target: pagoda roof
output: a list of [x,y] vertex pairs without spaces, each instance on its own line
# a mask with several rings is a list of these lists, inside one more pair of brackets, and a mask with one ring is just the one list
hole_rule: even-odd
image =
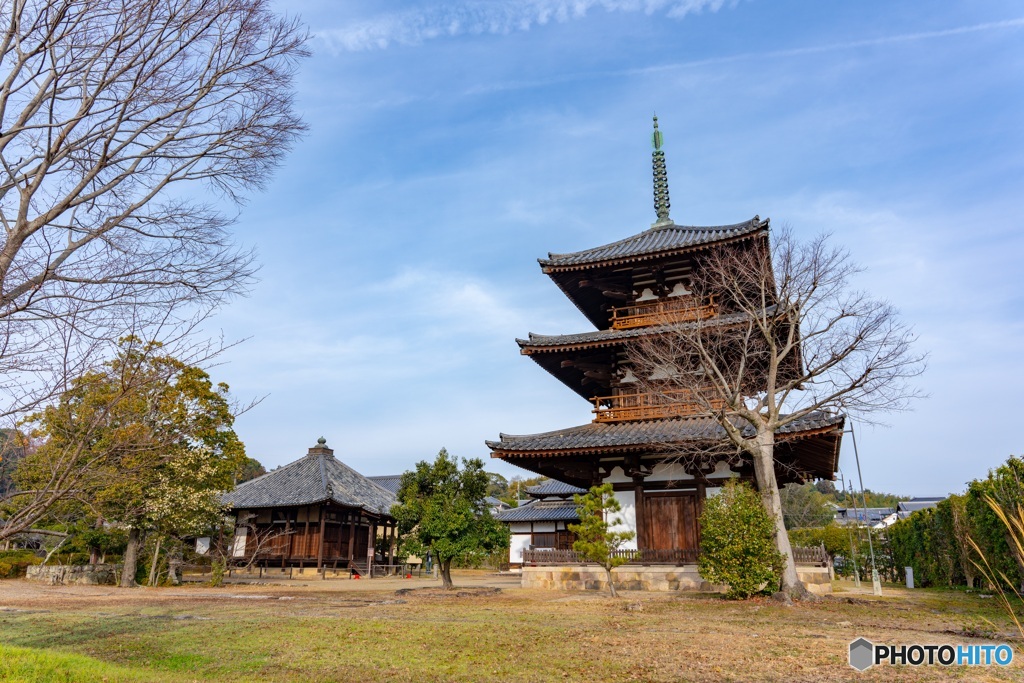
[[[512,435],[501,433],[499,441],[485,441],[492,450],[512,453],[553,454],[557,451],[599,450],[606,447],[639,446],[647,448],[653,445],[726,438],[725,431],[713,416],[694,416],[656,420],[590,423],[583,425],[549,432],[525,435]],[[815,412],[794,421],[780,428],[777,433],[781,436],[789,436],[844,424],[845,416]],[[743,436],[754,437],[754,427],[746,426]]]
[[551,480],[541,484],[527,488],[526,493],[531,496],[538,498],[552,496],[560,496],[565,497],[580,494],[586,494],[588,490],[555,480]]
[[507,523],[514,522],[559,521],[578,521],[579,519],[575,503],[571,500],[537,500],[518,507],[499,512],[493,516],[498,521]]
[[357,472],[335,458],[331,449],[322,446],[311,448],[306,456],[252,480],[243,483],[222,497],[222,501],[236,509],[245,509],[310,505],[329,501],[345,507],[362,509],[372,514],[388,514],[391,507],[396,501],[395,495],[383,487]]
[[[590,348],[616,345],[626,340],[686,329],[693,329],[699,324],[706,326],[710,324],[721,325],[743,322],[749,317],[744,311],[717,316],[700,322],[688,322],[623,329],[605,329],[573,334],[547,335],[529,333],[527,339],[515,339],[524,354],[582,348]],[[775,309],[771,307],[765,312],[769,314]]]
[[755,217],[747,221],[731,225],[701,227],[697,226],[682,226],[671,223],[656,225],[636,235],[601,246],[576,252],[559,254],[549,253],[548,259],[537,259],[545,271],[576,270],[593,266],[644,260],[699,247],[709,246],[718,242],[748,236],[768,228],[769,221]]
[[[486,441],[495,458],[504,458],[531,469],[525,462],[540,459],[580,456],[620,455],[671,448],[683,444],[722,440],[727,438],[725,431],[712,416],[693,416],[642,421],[604,422],[588,424],[539,434],[519,435],[500,434],[499,441]],[[819,478],[831,478],[837,469],[841,434],[845,420],[845,415],[814,412],[797,419],[777,431],[777,455],[794,460],[804,469]],[[753,427],[745,426],[743,435],[753,437]]]

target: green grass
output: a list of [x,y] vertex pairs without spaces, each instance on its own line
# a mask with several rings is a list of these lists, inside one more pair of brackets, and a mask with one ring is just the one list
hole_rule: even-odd
[[79,655],[17,647],[0,644],[0,680],[12,683],[111,683],[173,680],[155,674],[149,670],[124,667],[104,662],[94,658]]
[[[234,599],[207,589],[195,589],[185,597],[162,590],[114,591],[105,599],[64,598],[56,591],[16,611],[0,612],[0,642],[7,643],[0,666],[0,681],[304,681],[319,682],[357,680],[363,683],[403,681],[692,681],[747,680],[779,681],[890,680],[897,670],[884,667],[859,675],[846,665],[847,644],[858,636],[889,643],[984,642],[975,636],[1005,640],[1009,624],[993,601],[951,590],[889,591],[884,599],[844,595],[819,603],[785,607],[769,600],[729,601],[714,596],[646,595],[613,600],[601,596],[513,590],[497,594],[462,597],[370,591],[354,593],[257,587],[247,590],[271,596],[266,600]],[[913,681],[961,679],[1016,680],[1019,669],[898,669],[899,679]]]

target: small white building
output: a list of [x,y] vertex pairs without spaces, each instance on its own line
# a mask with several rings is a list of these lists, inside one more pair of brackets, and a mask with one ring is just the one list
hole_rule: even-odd
[[524,549],[547,549],[570,550],[575,539],[574,534],[568,530],[568,525],[580,522],[572,495],[586,493],[585,489],[552,480],[526,490],[530,500],[519,507],[507,509],[496,513],[494,518],[509,525],[511,533],[509,563],[513,566],[522,566]]

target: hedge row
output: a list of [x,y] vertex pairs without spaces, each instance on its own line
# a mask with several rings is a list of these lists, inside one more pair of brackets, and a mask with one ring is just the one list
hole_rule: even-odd
[[971,482],[964,494],[951,496],[933,508],[918,511],[890,527],[887,532],[893,560],[897,567],[912,567],[916,584],[922,586],[974,586],[981,574],[976,565],[980,558],[973,542],[998,575],[1003,574],[1012,586],[1020,586],[1024,577],[1024,558],[1018,556],[1009,542],[1006,528],[986,501],[989,496],[1011,514],[1024,506],[1024,460],[1013,455],[1004,465],[990,471],[987,478]]

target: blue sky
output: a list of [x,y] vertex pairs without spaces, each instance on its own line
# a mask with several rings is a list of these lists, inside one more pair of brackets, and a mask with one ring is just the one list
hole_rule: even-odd
[[[311,129],[262,194],[251,198],[235,226],[239,241],[257,248],[264,269],[251,297],[229,305],[214,321],[229,339],[246,338],[213,373],[242,398],[267,397],[236,424],[251,454],[269,467],[292,461],[323,434],[340,458],[367,475],[400,472],[444,446],[459,456],[488,458],[484,439],[584,424],[591,406],[517,352],[515,336],[589,330],[587,322],[539,270],[536,257],[603,244],[642,231],[654,220],[650,178],[649,117],[657,111],[665,137],[673,217],[679,224],[716,225],[766,216],[806,237],[827,230],[867,268],[857,285],[893,302],[918,333],[931,362],[920,386],[929,396],[908,413],[886,416],[887,427],[860,427],[858,436],[867,487],[916,495],[956,492],[1021,448],[1018,386],[1024,377],[1024,306],[1018,262],[1024,253],[1024,7],[1012,2],[621,0],[491,0],[484,2],[314,1],[280,4],[305,19],[315,34],[299,78],[298,105]],[[848,439],[840,463],[847,475],[855,471]],[[508,476],[523,472],[491,460],[491,468]]]

